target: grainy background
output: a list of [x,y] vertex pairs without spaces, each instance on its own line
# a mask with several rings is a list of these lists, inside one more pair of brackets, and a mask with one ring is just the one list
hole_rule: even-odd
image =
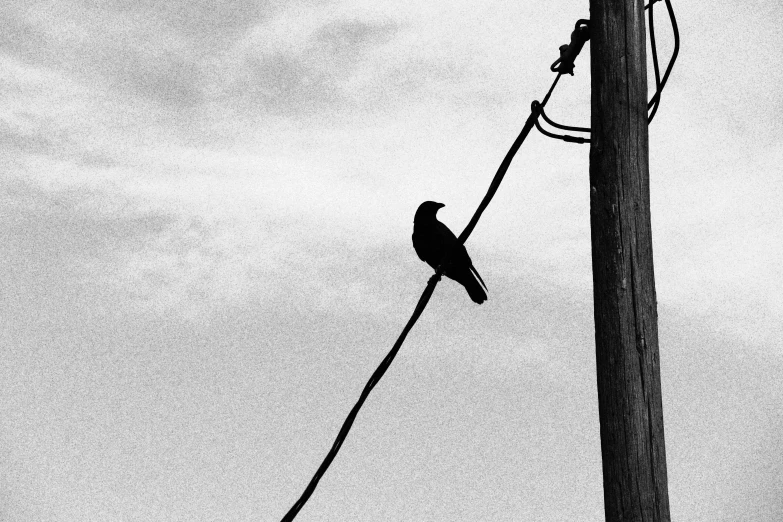
[[[0,515],[2,521],[276,521],[288,510],[324,456],[344,417],[411,312],[432,270],[416,258],[410,240],[414,210],[426,198],[447,203],[439,217],[459,234],[528,113],[530,101],[543,96],[553,77],[547,70],[578,19],[589,17],[587,2],[290,2],[114,1],[3,2],[0,41]],[[555,142],[534,132],[524,146],[467,246],[489,289],[489,301],[479,307],[454,282],[444,281],[392,367],[366,404],[341,452],[297,521],[601,520],[603,515],[592,313],[587,147]],[[783,10],[778,2],[676,2],[683,49],[650,132],[652,211],[671,513],[675,520],[708,522],[783,519],[783,403],[782,206],[783,56],[779,51]],[[589,119],[589,48],[549,102],[548,114],[565,124],[588,125]],[[661,2],[656,27],[662,61],[671,54],[671,34]]]

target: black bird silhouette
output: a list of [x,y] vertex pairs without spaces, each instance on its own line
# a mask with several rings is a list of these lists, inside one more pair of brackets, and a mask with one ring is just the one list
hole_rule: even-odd
[[[419,258],[436,270],[440,264],[442,259],[458,242],[457,238],[448,227],[439,221],[436,216],[437,212],[444,204],[431,201],[426,201],[418,207],[415,215],[412,239],[414,248]],[[456,281],[465,287],[472,300],[480,305],[488,298],[485,290],[486,286],[477,271],[474,267],[464,245],[459,245],[452,253],[451,258],[444,272],[446,276]]]

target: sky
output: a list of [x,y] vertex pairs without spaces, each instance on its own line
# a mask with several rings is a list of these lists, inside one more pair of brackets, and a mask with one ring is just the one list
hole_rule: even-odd
[[[350,408],[411,314],[432,270],[415,256],[410,239],[414,210],[425,199],[446,203],[438,216],[457,233],[466,225],[535,99],[542,99],[553,78],[549,68],[579,18],[589,18],[588,2],[396,2],[63,0],[3,3],[0,9],[0,347],[0,520],[7,521],[278,521],[297,499],[328,450]],[[534,131],[518,153],[498,193],[466,245],[489,290],[489,301],[476,306],[458,284],[444,279],[388,372],[364,405],[347,440],[297,521],[602,520],[603,506],[593,321],[587,146],[551,140]],[[777,49],[783,6],[774,2],[675,2],[682,49],[650,131],[651,206],[671,518],[691,522],[783,519],[783,326],[782,209],[783,58]],[[589,50],[585,47],[573,76],[563,78],[546,108],[553,119],[576,126],[590,125]],[[672,38],[663,7],[656,9],[656,36],[662,61],[672,53]]]

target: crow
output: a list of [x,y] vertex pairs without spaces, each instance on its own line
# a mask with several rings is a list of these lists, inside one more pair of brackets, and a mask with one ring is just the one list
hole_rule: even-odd
[[474,267],[465,247],[458,244],[458,240],[448,227],[436,219],[437,212],[444,204],[431,201],[426,201],[418,207],[415,215],[412,239],[414,248],[419,258],[437,270],[444,255],[450,252],[453,246],[459,245],[454,248],[449,262],[444,272],[445,275],[463,285],[474,302],[480,304],[487,300],[486,286],[477,271]]

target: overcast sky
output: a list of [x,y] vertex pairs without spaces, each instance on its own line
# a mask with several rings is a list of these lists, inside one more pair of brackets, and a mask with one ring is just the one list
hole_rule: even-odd
[[[277,521],[306,486],[371,373],[395,341],[432,272],[414,253],[410,239],[414,211],[424,199],[446,203],[438,216],[458,234],[466,224],[536,99],[542,99],[554,76],[548,70],[577,19],[589,17],[588,2],[444,2],[139,0],[30,2],[18,0],[0,6],[0,344],[0,518],[4,521]],[[366,403],[340,453],[297,521],[602,520],[603,505],[592,308],[587,146],[550,140],[533,131],[466,246],[489,289],[489,301],[478,307],[455,282],[444,279],[391,368]],[[671,515],[679,521],[768,521],[783,518],[783,329],[782,325],[783,57],[779,50],[783,9],[778,2],[676,2],[682,49],[650,133],[651,197]],[[549,116],[571,125],[589,125],[589,51],[587,47],[548,104]],[[672,35],[659,3],[656,31],[662,60],[671,54]]]

